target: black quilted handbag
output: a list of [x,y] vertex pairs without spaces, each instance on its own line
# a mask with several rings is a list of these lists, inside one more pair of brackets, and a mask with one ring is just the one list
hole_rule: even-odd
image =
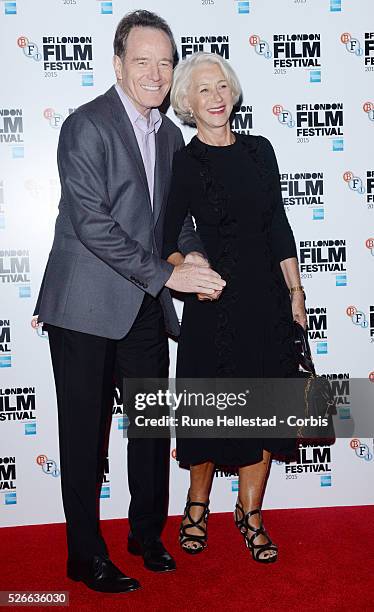
[[[298,377],[304,380],[303,389],[303,413],[304,425],[300,426],[298,430],[298,437],[300,442],[323,445],[329,445],[335,443],[335,432],[333,420],[333,415],[337,414],[335,398],[329,381],[325,378],[318,376],[316,373],[311,354],[307,332],[298,322],[294,321],[294,330],[295,336],[294,341],[299,364],[303,370],[299,370]],[[322,425],[322,420],[326,420],[328,425]]]

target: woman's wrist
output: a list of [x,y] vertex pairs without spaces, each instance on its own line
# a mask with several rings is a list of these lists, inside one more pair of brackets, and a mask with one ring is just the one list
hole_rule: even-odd
[[175,266],[180,265],[183,263],[184,263],[184,256],[179,252],[175,252],[168,256],[167,261],[169,263]]
[[301,285],[294,285],[294,286],[289,287],[290,297],[292,301],[297,301],[299,300],[304,302],[306,298],[304,287]]
[[300,292],[304,293],[304,288],[300,283],[299,285],[295,285],[290,287],[290,289],[289,289],[291,294]]

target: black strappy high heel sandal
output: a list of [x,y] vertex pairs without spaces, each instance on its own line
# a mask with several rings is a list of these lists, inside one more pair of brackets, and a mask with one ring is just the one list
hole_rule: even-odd
[[[207,546],[207,523],[210,510],[209,509],[209,499],[207,503],[191,501],[188,496],[186,505],[184,510],[184,514],[180,528],[179,535],[179,542],[182,549],[189,554],[197,554],[203,551]],[[202,511],[200,517],[195,521],[191,516],[190,511],[193,506],[201,507]],[[196,528],[202,532],[202,535],[194,535],[187,533],[187,529]],[[183,521],[188,519],[188,522],[184,524]],[[200,523],[205,522],[205,527]],[[186,545],[191,542],[194,545]]]
[[[278,557],[278,548],[271,540],[263,526],[262,514],[260,509],[256,509],[249,512],[245,513],[241,505],[237,502],[235,507],[234,516],[235,524],[243,535],[247,548],[251,551],[252,557],[255,561],[262,563],[272,563],[276,561]],[[254,514],[259,514],[260,520],[260,526],[256,528],[250,525],[249,520]],[[261,544],[254,544],[255,540],[260,534],[267,538],[268,542]],[[264,552],[272,552],[276,553],[267,557],[261,556]]]

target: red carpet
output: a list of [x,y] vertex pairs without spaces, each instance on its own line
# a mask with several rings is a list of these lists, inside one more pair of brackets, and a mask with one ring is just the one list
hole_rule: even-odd
[[72,582],[65,577],[65,525],[54,525],[7,528],[1,529],[1,565],[0,590],[66,590],[70,592],[70,610],[114,610],[146,612],[177,612],[197,609],[201,611],[246,611],[259,610],[280,612],[323,611],[353,611],[366,612],[374,609],[374,581],[373,576],[374,554],[374,506],[338,508],[264,511],[265,526],[281,550],[278,563],[262,566],[251,559],[239,534],[234,527],[231,514],[214,514],[210,516],[208,550],[194,558],[180,551],[176,542],[179,519],[175,517],[170,518],[164,535],[164,543],[175,556],[178,566],[177,572],[158,575],[143,569],[142,561],[129,555],[125,550],[125,542],[128,528],[126,520],[103,521],[103,532],[109,547],[112,559],[122,570],[140,579],[143,588],[136,592],[119,595],[93,593],[82,584]]

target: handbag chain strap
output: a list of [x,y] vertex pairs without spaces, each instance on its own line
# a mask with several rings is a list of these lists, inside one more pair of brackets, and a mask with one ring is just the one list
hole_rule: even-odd
[[[305,413],[305,418],[309,417],[309,410],[308,393],[313,379],[317,378],[317,375],[313,376],[312,372],[310,376],[307,380],[304,390]],[[303,438],[304,436],[302,430],[305,426],[305,424],[298,426],[297,437],[299,438]]]

